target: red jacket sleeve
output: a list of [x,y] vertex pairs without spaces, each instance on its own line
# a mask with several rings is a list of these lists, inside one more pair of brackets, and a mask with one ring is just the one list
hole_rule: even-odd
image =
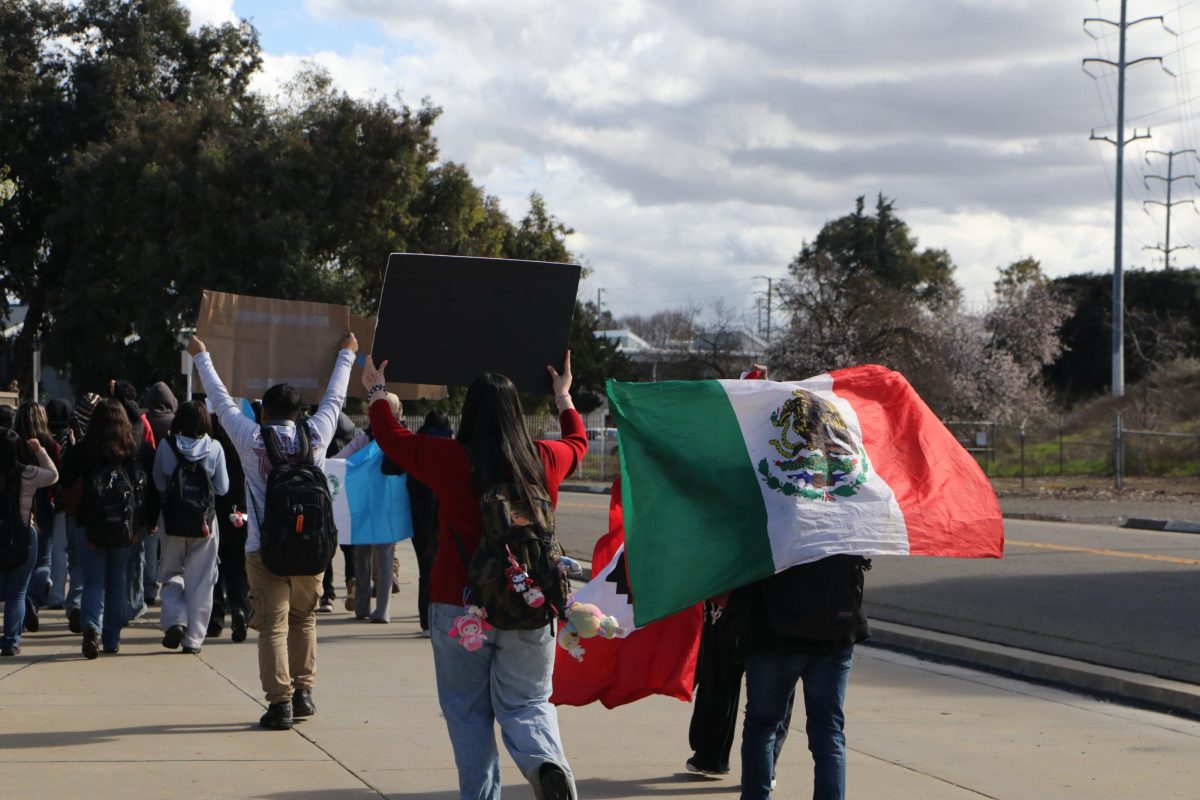
[[456,440],[432,436],[416,435],[395,420],[387,403],[381,400],[370,405],[369,414],[372,434],[386,456],[416,479],[436,491],[444,479],[455,474],[453,467],[460,467],[459,460],[467,461],[465,453]]
[[576,409],[567,409],[560,414],[560,423],[562,434],[561,440],[542,440],[537,442],[546,465],[548,483],[555,487],[567,477],[572,474],[586,453],[588,447],[585,424]]

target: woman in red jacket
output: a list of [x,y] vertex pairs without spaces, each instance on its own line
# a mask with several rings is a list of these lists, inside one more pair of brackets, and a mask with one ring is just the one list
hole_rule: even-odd
[[438,550],[432,573],[430,619],[439,700],[455,754],[462,798],[499,799],[502,785],[493,725],[499,721],[504,745],[540,799],[575,800],[574,780],[562,749],[555,708],[549,703],[554,656],[554,631],[551,623],[537,630],[488,630],[481,647],[469,650],[448,634],[463,614],[468,581],[465,561],[478,547],[482,530],[480,491],[495,483],[510,483],[522,488],[543,487],[554,504],[560,482],[572,473],[587,450],[586,429],[568,394],[572,378],[569,351],[561,374],[548,365],[560,419],[562,440],[533,442],[527,431],[517,391],[508,378],[486,372],[468,387],[457,440],[413,434],[398,423],[385,399],[384,362],[377,369],[369,355],[361,378],[369,393],[371,429],[384,453],[417,480],[430,487],[439,499]]

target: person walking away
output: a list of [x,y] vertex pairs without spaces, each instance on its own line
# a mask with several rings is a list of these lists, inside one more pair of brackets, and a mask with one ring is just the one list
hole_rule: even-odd
[[82,548],[86,546],[83,527],[78,522],[78,509],[82,493],[83,481],[70,482],[63,480],[62,471],[65,464],[68,450],[79,445],[84,439],[94,409],[102,400],[96,393],[84,393],[78,399],[72,410],[67,430],[61,444],[59,493],[64,505],[69,589],[64,602],[70,633],[82,634],[81,610],[83,586]]
[[[284,383],[270,387],[262,397],[261,426],[242,415],[219,377],[203,342],[194,336],[187,345],[207,395],[237,451],[245,472],[246,497],[250,506],[246,548],[246,563],[251,609],[250,626],[258,631],[259,675],[269,706],[259,723],[265,728],[290,730],[296,717],[312,716],[316,710],[312,694],[316,678],[316,610],[322,588],[322,573],[330,554],[309,574],[282,574],[267,567],[266,558],[275,554],[264,545],[277,545],[273,538],[279,527],[279,520],[268,517],[268,483],[272,473],[280,473],[284,465],[274,455],[307,473],[307,466],[322,470],[327,442],[331,441],[346,394],[350,371],[358,347],[356,338],[348,331],[341,341],[331,378],[315,415],[301,419],[303,405],[297,389]],[[306,525],[303,514],[293,520],[304,541],[321,538]],[[308,526],[333,522],[309,519]],[[326,499],[329,490],[321,475]],[[336,548],[336,536],[328,547]],[[317,490],[305,484],[306,492]]]
[[216,416],[212,416],[212,437],[223,449],[229,481],[229,492],[216,498],[216,509],[219,529],[217,580],[213,588],[213,602],[207,630],[208,638],[220,637],[223,631],[227,608],[229,613],[232,642],[239,643],[246,640],[249,614],[248,592],[245,563],[246,527],[245,476],[235,447]]
[[542,580],[540,603],[522,570],[535,571],[533,565],[515,564],[512,575],[525,591],[513,598],[494,586],[490,600],[502,600],[506,609],[542,609],[541,624],[531,629],[502,629],[501,615],[492,612],[489,625],[463,603],[468,591],[467,565],[484,538],[483,500],[488,497],[489,525],[495,530],[501,515],[523,531],[553,532],[552,510],[560,482],[574,471],[587,450],[586,429],[570,398],[570,354],[566,354],[562,375],[549,366],[562,429],[562,440],[533,442],[527,431],[518,393],[510,379],[488,372],[475,379],[466,392],[458,440],[413,434],[400,424],[386,401],[385,362],[377,368],[367,356],[362,381],[367,388],[372,432],[386,455],[439,496],[439,548],[432,577],[430,619],[439,700],[455,755],[461,798],[498,800],[502,789],[494,726],[498,721],[506,748],[538,798],[545,800],[574,800],[575,784],[561,742],[556,711],[549,702],[555,646],[552,599],[563,591],[557,573]]
[[797,565],[747,587],[751,600],[746,645],[746,710],[741,747],[743,800],[761,800],[771,796],[776,736],[788,708],[789,695],[799,687],[804,704],[808,744],[814,763],[813,800],[842,800],[846,794],[846,771],[844,702],[855,644],[869,637],[869,626],[862,604],[865,571],[870,570],[870,561],[856,555],[838,554],[807,564]]
[[[17,432],[9,428],[0,431],[0,596],[4,601],[3,633],[0,637],[0,656],[19,655],[22,629],[25,618],[25,595],[37,556],[36,533],[30,522],[34,495],[37,490],[54,484],[58,478],[58,473],[49,455],[37,438],[22,440]],[[36,465],[27,464],[28,460],[36,460]]]
[[217,574],[219,529],[214,497],[228,493],[229,483],[223,450],[211,437],[212,428],[208,413],[202,403],[190,401],[183,404],[174,415],[168,435],[159,441],[153,472],[154,485],[162,495],[162,519],[163,523],[161,613],[162,645],[169,649],[181,648],[184,653],[199,654],[208,628]]
[[[35,489],[32,502],[33,527],[37,548],[35,564],[25,595],[25,629],[35,633],[40,629],[39,615],[40,609],[48,604],[51,598],[52,584],[53,535],[55,512],[55,497],[53,485]],[[22,440],[37,439],[42,450],[46,451],[57,470],[61,449],[50,433],[45,408],[39,404],[27,401],[18,408],[14,428]]]
[[150,518],[158,518],[157,497],[149,488],[149,480],[143,464],[153,459],[153,450],[147,442],[137,440],[122,402],[110,399],[102,402],[92,411],[87,433],[82,442],[67,448],[62,461],[62,483],[66,488],[82,481],[77,520],[83,534],[77,548],[83,571],[83,593],[81,601],[82,653],[88,659],[97,659],[101,646],[106,654],[117,654],[119,650],[121,629],[126,622],[127,572],[132,546]]
[[[393,579],[393,560],[395,555],[396,541],[386,543],[354,545],[348,548],[353,557],[354,573],[362,583],[357,582],[353,593],[354,603],[353,610],[357,620],[369,620],[374,623],[390,623],[390,604]],[[374,438],[369,425],[366,430],[355,436],[335,457],[348,458],[371,444]],[[384,474],[401,476],[405,472],[385,455],[381,468]],[[402,405],[397,395],[388,392],[386,398],[394,416],[398,421]],[[371,611],[372,592],[375,596],[375,612]]]
[[[430,583],[433,566],[437,551],[438,511],[438,498],[430,488],[409,475],[408,485],[414,534],[412,538],[413,547],[417,557],[419,574],[418,587],[418,612],[421,635],[427,639],[431,636],[429,623]],[[439,409],[428,412],[417,434],[453,439],[453,432],[448,415]]]
[[[51,609],[63,609],[66,605],[68,575],[69,577],[67,521],[66,517],[65,500],[61,492],[55,489],[54,494],[54,516],[51,529],[51,587],[47,607]],[[67,433],[70,423],[72,407],[69,401],[55,397],[47,402],[46,409],[48,430],[55,441],[60,458],[67,441]]]
[[151,429],[156,444],[168,436],[176,413],[180,404],[170,387],[165,382],[159,381],[147,388],[141,400],[141,408],[145,409],[145,417]]

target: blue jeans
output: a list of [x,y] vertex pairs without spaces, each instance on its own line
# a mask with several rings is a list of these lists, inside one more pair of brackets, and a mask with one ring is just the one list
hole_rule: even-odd
[[448,634],[463,608],[434,602],[430,607],[432,643],[439,700],[453,748],[458,771],[460,796],[465,800],[500,800],[501,780],[494,725],[499,722],[503,743],[521,772],[534,787],[535,797],[542,797],[537,775],[542,765],[550,762],[562,768],[575,795],[573,779],[561,744],[556,711],[550,702],[555,641],[551,625],[535,631],[489,631],[485,645],[471,653]]
[[152,601],[157,598],[158,592],[159,545],[160,541],[158,532],[152,535],[144,532],[136,543],[131,547],[128,574],[128,619],[136,618],[145,608],[148,600]]
[[778,727],[788,708],[788,700],[798,681],[802,681],[808,743],[814,762],[814,800],[842,800],[845,796],[845,748],[843,704],[852,661],[853,645],[849,645],[828,657],[797,654],[765,653],[749,656],[746,661],[746,693],[747,703],[742,742],[742,800],[760,800],[769,798]]
[[48,600],[48,606],[52,608],[63,607],[65,603],[68,571],[67,550],[68,546],[67,537],[66,514],[59,512],[55,514],[50,534],[51,544],[51,588]]
[[64,604],[65,610],[70,611],[80,609],[84,582],[81,551],[87,548],[84,529],[82,525],[78,525],[75,517],[66,517],[67,555],[68,572],[70,585]]
[[3,634],[0,638],[0,646],[19,646],[25,615],[26,592],[37,558],[36,536],[31,527],[30,532],[31,539],[28,556],[24,564],[8,570],[0,571],[0,595],[5,603],[3,626]]
[[33,534],[36,540],[36,561],[29,582],[26,594],[35,607],[39,609],[48,604],[51,588],[52,531],[48,529],[43,532],[34,527]]
[[130,558],[131,546],[105,550],[92,548],[81,536],[78,552],[83,569],[83,592],[81,606],[81,622],[85,629],[90,628],[101,631],[101,642],[105,648],[110,649],[119,646],[121,629],[126,621],[125,616],[127,584],[127,568]]

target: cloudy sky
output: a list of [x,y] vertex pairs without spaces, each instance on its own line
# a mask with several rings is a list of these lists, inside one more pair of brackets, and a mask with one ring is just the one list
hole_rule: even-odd
[[[594,272],[580,290],[620,315],[723,300],[754,324],[756,295],[767,287],[757,276],[783,276],[791,258],[825,221],[849,212],[857,195],[888,195],[923,245],[948,249],[972,306],[986,304],[997,267],[1030,254],[1052,275],[1112,270],[1114,147],[1087,139],[1090,131],[1115,136],[1115,71],[1096,65],[1085,75],[1083,57],[1117,58],[1117,38],[1111,25],[1082,26],[1083,17],[1117,17],[1118,0],[738,0],[608,0],[484,2],[480,0],[183,0],[199,24],[247,17],[260,31],[266,61],[258,88],[271,93],[307,59],[322,65],[352,95],[430,99],[445,110],[435,129],[443,159],[460,162],[519,219],[533,190],[544,195],[552,212],[576,230],[569,245]],[[1200,3],[1194,0],[1131,4],[1138,14],[1162,14],[1173,35],[1155,20],[1130,29],[1128,57],[1162,56],[1174,79],[1152,61],[1128,70],[1127,123],[1154,135],[1126,147],[1126,265],[1162,269],[1162,254],[1142,248],[1163,244],[1163,212],[1143,202],[1163,198],[1163,183],[1143,176],[1166,173],[1166,160],[1149,152],[1200,148],[1200,102],[1190,90],[1200,84]],[[1200,243],[1200,213],[1178,204],[1172,222],[1172,246]],[[1190,154],[1175,159],[1175,174],[1200,173],[1200,163]],[[1174,200],[1200,193],[1189,178],[1174,183]],[[1200,253],[1183,249],[1173,256],[1178,267],[1200,263]]]

